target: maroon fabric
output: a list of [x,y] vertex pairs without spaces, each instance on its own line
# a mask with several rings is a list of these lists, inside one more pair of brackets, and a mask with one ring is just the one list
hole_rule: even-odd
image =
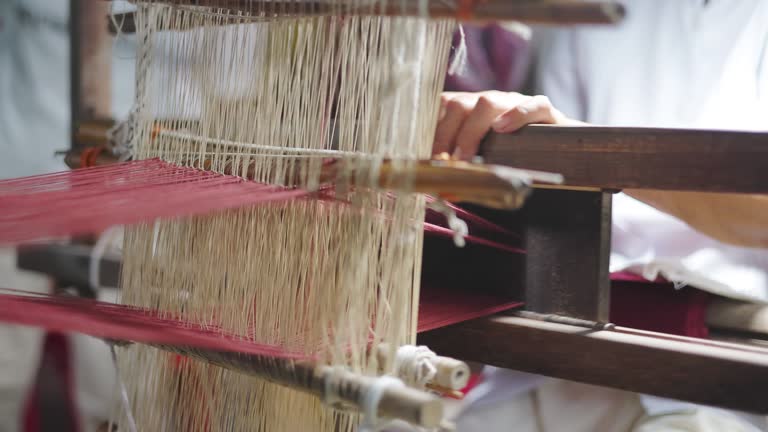
[[612,275],[612,281],[610,315],[610,320],[617,325],[644,330],[684,336],[704,338],[708,337],[708,330],[705,319],[708,302],[710,297],[708,293],[689,287],[677,289],[670,283],[663,281],[650,282],[631,274],[623,273]]
[[[520,90],[526,77],[530,60],[530,42],[520,35],[506,30],[502,26],[495,24],[480,26],[465,24],[464,28],[467,51],[467,57],[466,70],[460,74],[447,76],[445,85],[445,89],[449,91],[463,91],[472,92],[488,90],[511,91]],[[458,31],[454,37],[451,60],[460,42],[460,37]]]
[[69,340],[67,336],[61,333],[47,333],[44,340],[40,366],[33,386],[25,402],[21,419],[23,432],[75,432],[80,430],[75,400],[74,381]]
[[491,315],[522,306],[522,302],[506,299],[501,296],[479,292],[472,292],[467,290],[451,289],[442,287],[436,288],[423,285],[420,298],[418,325],[417,331],[421,333],[458,323]]

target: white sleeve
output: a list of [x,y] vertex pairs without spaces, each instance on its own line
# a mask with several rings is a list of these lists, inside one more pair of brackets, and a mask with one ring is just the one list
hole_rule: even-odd
[[768,114],[768,33],[765,34],[761,57],[759,61],[759,65],[757,73],[757,88],[759,104],[762,115]]
[[661,432],[668,431],[691,432],[718,432],[722,431],[735,432],[763,432],[768,430],[768,424],[765,417],[733,411],[697,405],[689,403],[650,396],[642,395],[640,400],[647,414],[636,422],[631,432]]
[[724,431],[733,432],[760,432],[766,430],[763,428],[759,428],[727,412],[704,408],[700,408],[692,411],[672,413],[664,415],[646,417],[640,420],[631,432],[664,432],[668,431],[691,432],[720,432]]
[[533,47],[535,59],[535,92],[549,97],[555,107],[572,119],[587,121],[586,97],[578,65],[578,30],[572,29],[545,27],[534,28],[533,37]]

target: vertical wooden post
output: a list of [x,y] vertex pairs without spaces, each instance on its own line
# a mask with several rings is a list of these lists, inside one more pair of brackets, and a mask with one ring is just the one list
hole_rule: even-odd
[[108,121],[111,117],[111,89],[112,37],[109,33],[107,19],[110,12],[111,2],[84,0],[70,0],[70,56],[72,124],[72,146],[77,147],[74,137],[80,123],[97,121]]
[[527,253],[526,260],[525,293],[526,309],[538,313],[555,314],[588,320],[605,322],[609,320],[610,292],[609,270],[611,219],[611,194],[599,191],[537,190],[531,196],[525,210],[525,242]]

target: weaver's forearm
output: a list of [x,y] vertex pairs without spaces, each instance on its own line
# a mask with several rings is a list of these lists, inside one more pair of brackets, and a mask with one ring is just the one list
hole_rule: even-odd
[[747,247],[768,247],[768,196],[757,195],[645,190],[624,190],[627,194],[685,222],[693,228],[711,237],[724,243]]

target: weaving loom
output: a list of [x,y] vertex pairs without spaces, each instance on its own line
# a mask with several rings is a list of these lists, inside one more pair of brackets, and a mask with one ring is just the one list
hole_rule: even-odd
[[[128,229],[122,275],[123,302],[140,307],[119,329],[97,331],[117,315],[109,305],[52,302],[42,299],[8,298],[3,306],[7,312],[24,308],[52,317],[48,323],[15,315],[13,321],[145,343],[118,348],[120,369],[130,397],[118,420],[127,431],[134,419],[141,430],[351,430],[362,421],[347,408],[364,409],[363,426],[375,428],[377,414],[431,427],[440,426],[439,400],[423,392],[402,393],[396,383],[373,412],[360,402],[378,375],[392,373],[397,347],[415,343],[416,331],[429,330],[419,341],[458,358],[760,412],[766,406],[752,397],[764,380],[765,358],[739,358],[744,349],[711,344],[713,352],[697,351],[698,342],[673,338],[662,351],[696,351],[689,358],[733,371],[733,379],[713,380],[708,392],[685,393],[679,378],[675,390],[589,372],[604,367],[580,358],[568,367],[582,342],[598,350],[605,339],[627,347],[627,333],[641,346],[643,333],[607,326],[606,207],[610,208],[610,190],[633,186],[667,189],[707,188],[700,183],[646,174],[664,162],[643,150],[658,142],[734,144],[727,156],[686,162],[688,171],[717,173],[730,164],[738,164],[743,175],[710,179],[719,190],[766,192],[757,143],[764,135],[594,128],[587,133],[566,128],[530,127],[511,138],[520,145],[512,147],[505,137],[490,136],[482,151],[487,162],[564,173],[568,190],[536,190],[522,215],[524,241],[504,239],[507,214],[492,221],[441,203],[440,197],[506,209],[521,207],[532,186],[562,181],[559,175],[427,161],[453,24],[447,17],[482,15],[484,4],[461,11],[419,2],[314,2],[174,2],[176,6],[141,0],[132,22],[144,46],[162,43],[171,59],[183,52],[204,52],[208,61],[197,70],[177,70],[169,65],[147,73],[154,60],[146,49],[138,60],[139,97],[128,141],[134,162],[64,174],[56,181],[3,184],[9,207],[42,198],[22,195],[57,182],[92,185],[79,201],[102,215],[58,226],[41,217],[28,233],[4,229],[6,244],[97,231],[116,223],[137,224]],[[507,296],[472,295],[476,302],[462,311],[438,306],[466,303],[468,296],[432,291],[420,297],[420,247],[422,231],[446,237],[441,254],[466,253],[452,247],[453,241],[467,241],[470,255],[481,253],[472,262],[508,260],[526,246],[525,269],[509,280],[523,280],[524,293],[510,292],[508,281],[491,287]],[[511,299],[526,299],[527,313],[435,329],[520,305]],[[175,93],[162,81],[171,77],[183,85],[201,77],[205,85],[190,93]],[[621,153],[644,157],[618,176],[610,167]],[[73,155],[85,167],[114,155],[102,149]],[[75,325],[55,319],[58,308],[87,317]],[[425,268],[442,272],[459,258],[426,257],[444,264]],[[122,197],[103,207],[92,197],[111,192]],[[394,16],[430,14],[443,20],[373,16],[383,11]],[[743,393],[739,398],[716,394],[720,384]],[[554,341],[540,353],[525,349],[541,340]],[[585,252],[580,260],[565,259],[577,243]],[[583,326],[602,329],[594,342],[583,334]],[[421,230],[427,201],[448,216],[433,211]],[[468,223],[470,235],[461,235],[454,214]],[[525,12],[487,2],[491,11]],[[143,319],[151,323],[143,336],[135,327]],[[187,32],[175,41],[161,36],[168,32]],[[66,212],[72,199],[62,195],[60,211]],[[478,178],[475,187],[459,188],[467,178]],[[201,360],[179,361],[173,351]],[[338,387],[329,401],[327,380]],[[562,207],[568,208],[573,221],[562,220]],[[335,398],[343,399],[342,410],[331,409]],[[629,137],[631,150],[616,147]],[[198,214],[181,220],[147,221]],[[300,393],[267,381],[304,389]],[[156,193],[151,201],[142,196],[148,189]],[[542,6],[530,21],[542,20]],[[428,192],[435,200],[411,192]],[[138,207],[131,198],[147,202]]]
[[[432,397],[400,391],[396,381],[365,380],[353,373],[371,374],[382,367],[370,347],[399,346],[413,342],[418,274],[420,233],[412,224],[423,219],[424,200],[416,197],[393,196],[364,187],[378,173],[374,168],[388,158],[395,170],[413,160],[429,156],[429,138],[434,122],[452,24],[401,19],[341,17],[365,4],[330,3],[330,18],[287,18],[280,7],[257,3],[234,14],[213,5],[201,9],[138,2],[138,37],[148,42],[140,47],[135,132],[133,155],[139,159],[158,157],[177,164],[195,166],[194,160],[204,160],[208,169],[239,174],[262,183],[317,190],[324,156],[344,157],[347,164],[364,166],[344,191],[341,185],[327,199],[286,202],[222,215],[131,229],[126,235],[126,261],[123,271],[123,302],[182,314],[188,319],[309,357],[316,363],[304,364],[268,355],[247,360],[255,374],[283,384],[302,385],[320,394],[327,404],[361,404],[366,397],[382,398],[382,413],[435,428],[440,422],[439,409]],[[137,425],[142,430],[180,429],[273,430],[349,430],[359,422],[355,417],[323,406],[321,400],[257,379],[244,380],[242,375],[200,362],[185,362],[179,370],[165,351],[133,346],[121,355],[119,366],[124,375]],[[174,70],[171,65],[159,72],[182,84],[189,79],[197,85],[173,94],[170,86],[151,80],[152,44],[166,44],[171,57],[185,54],[206,60],[194,70]],[[157,112],[176,119],[196,118],[198,124],[168,138],[155,129],[180,130],[178,121],[162,121]],[[191,30],[174,41],[155,36],[158,31]],[[369,410],[368,427],[376,427],[377,405]],[[339,366],[340,370],[315,368],[314,364]],[[121,426],[135,421],[125,412]]]
[[[5,207],[26,208],[38,200],[64,204],[58,222],[43,214],[25,215],[31,231],[19,228],[18,219],[4,218],[4,245],[97,231],[115,223],[134,223],[126,232],[121,302],[150,310],[142,321],[174,319],[173,326],[155,328],[171,335],[173,327],[214,329],[212,335],[241,341],[239,349],[187,339],[157,339],[134,332],[96,330],[72,323],[48,308],[51,301],[6,297],[4,319],[150,344],[119,348],[118,367],[127,388],[117,425],[129,430],[350,430],[362,421],[342,407],[350,406],[364,412],[362,428],[378,429],[379,414],[432,428],[442,425],[441,404],[434,396],[405,387],[405,383],[421,388],[432,382],[448,390],[460,390],[469,375],[464,364],[430,355],[434,365],[402,365],[399,347],[413,343],[417,326],[422,226],[426,201],[417,191],[508,208],[520,207],[530,181],[547,174],[422,161],[429,157],[454,21],[419,17],[379,17],[375,14],[426,15],[427,2],[390,5],[385,2],[247,2],[230,11],[228,2],[210,2],[204,7],[139,1],[135,24],[141,43],[137,61],[137,98],[125,138],[113,151],[138,161],[106,168],[5,182]],[[439,200],[430,202],[448,216],[448,232],[460,243],[469,239],[451,208]],[[45,323],[13,316],[14,301],[25,302],[27,313],[39,306],[36,317],[61,317]],[[191,69],[174,69],[174,57],[188,55],[198,59]],[[86,308],[88,318],[122,310],[96,304],[102,309]],[[90,212],[87,218],[68,208],[73,199]],[[241,209],[199,217],[191,215],[250,205]],[[175,362],[175,352],[200,359]],[[152,55],[164,50],[163,65]],[[226,174],[205,174],[200,169]]]

